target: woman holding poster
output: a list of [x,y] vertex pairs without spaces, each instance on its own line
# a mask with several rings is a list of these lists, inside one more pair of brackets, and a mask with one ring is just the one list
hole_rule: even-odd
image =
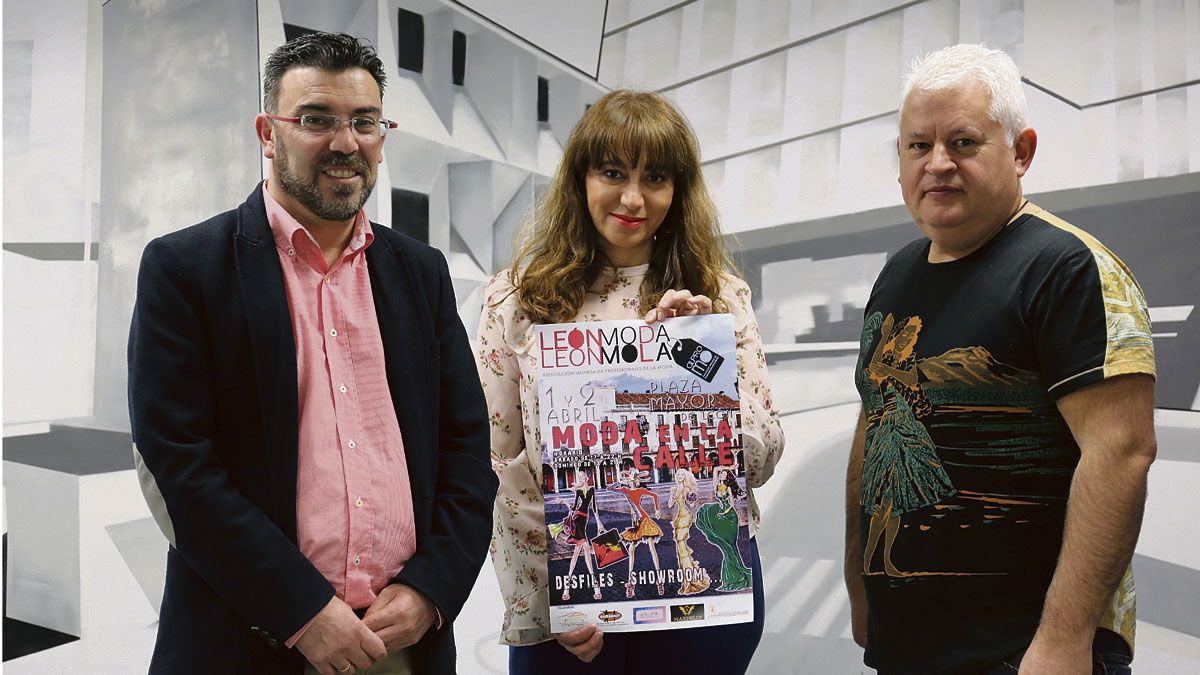
[[[717,312],[731,314],[735,335],[742,445],[748,488],[760,486],[771,476],[784,444],[777,413],[772,405],[763,350],[746,283],[735,275],[720,232],[716,209],[703,182],[696,138],[681,114],[661,95],[620,90],[604,95],[585,112],[567,142],[560,166],[519,240],[512,266],[489,279],[477,338],[478,364],[490,414],[493,467],[501,481],[495,509],[493,561],[506,607],[500,642],[510,645],[510,673],[744,672],[761,637],[763,613],[761,568],[754,539],[750,539],[754,622],[666,631],[603,634],[594,624],[556,635],[550,632],[546,526],[543,509],[543,464],[539,409],[538,366],[533,336],[537,325],[619,319],[652,321]],[[751,492],[748,501],[749,534],[758,530],[759,514]],[[618,588],[605,601],[626,600]]]

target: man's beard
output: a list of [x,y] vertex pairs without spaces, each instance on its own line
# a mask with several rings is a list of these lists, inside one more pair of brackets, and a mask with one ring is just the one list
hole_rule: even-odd
[[[285,145],[277,143],[273,164],[282,190],[319,218],[330,221],[345,221],[356,216],[370,196],[374,186],[374,179],[366,162],[358,155],[327,154],[314,165],[311,177],[306,181],[292,173]],[[358,199],[354,199],[356,187],[348,185],[333,186],[334,199],[329,199],[323,194],[318,184],[320,172],[331,167],[343,167],[357,170],[363,182]]]

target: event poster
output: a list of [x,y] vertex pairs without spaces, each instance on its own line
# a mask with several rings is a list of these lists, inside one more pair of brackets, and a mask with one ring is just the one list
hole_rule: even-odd
[[551,631],[560,633],[593,622],[606,631],[662,630],[753,621],[753,593],[734,328],[730,314],[673,318],[650,325],[640,319],[537,326],[535,337],[538,363],[539,411],[547,535]]

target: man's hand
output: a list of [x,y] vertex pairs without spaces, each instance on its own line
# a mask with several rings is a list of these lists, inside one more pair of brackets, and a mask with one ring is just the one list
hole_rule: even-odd
[[383,641],[364,625],[345,602],[334,596],[320,612],[295,645],[312,665],[323,675],[335,675],[348,672],[353,668],[368,669],[376,662],[386,657],[387,651]]
[[422,593],[406,585],[394,583],[383,588],[364,616],[364,623],[386,646],[387,651],[393,653],[410,646],[420,640],[437,619],[437,611],[432,602]]
[[1036,636],[1021,661],[1019,675],[1090,675],[1093,671],[1093,659],[1090,636],[1085,636],[1086,639],[1054,644],[1041,640]]
[[668,290],[664,294],[655,308],[651,309],[644,318],[648,323],[679,316],[707,315],[712,313],[712,300],[704,295],[693,296],[689,290]]
[[591,662],[599,653],[603,646],[603,634],[595,624],[589,624],[583,627],[569,632],[554,634],[555,639],[568,651],[585,663]]

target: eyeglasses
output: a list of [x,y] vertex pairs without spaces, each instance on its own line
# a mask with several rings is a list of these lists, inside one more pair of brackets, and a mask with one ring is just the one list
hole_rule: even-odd
[[[308,114],[297,117],[288,117],[275,115],[267,113],[267,117],[273,120],[291,123],[299,125],[303,131],[316,135],[327,135],[336,133],[345,120],[335,115],[317,114]],[[351,117],[349,121],[350,127],[358,136],[381,139],[386,137],[387,131],[398,127],[398,123],[385,119],[377,119],[369,117]]]

